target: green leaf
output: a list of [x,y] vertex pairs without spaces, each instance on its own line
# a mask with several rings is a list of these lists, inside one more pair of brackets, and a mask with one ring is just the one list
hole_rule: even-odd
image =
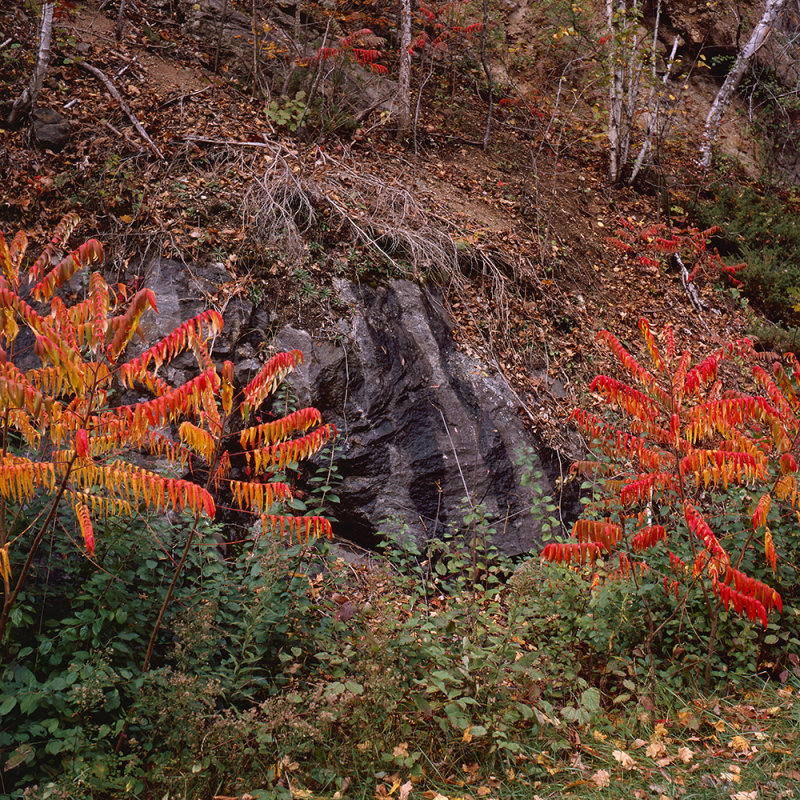
[[17,703],[16,697],[12,695],[7,695],[0,704],[0,716],[4,716],[8,714],[16,707]]
[[592,687],[585,690],[581,695],[581,705],[583,708],[591,713],[599,712],[601,699],[599,690],[594,687]]

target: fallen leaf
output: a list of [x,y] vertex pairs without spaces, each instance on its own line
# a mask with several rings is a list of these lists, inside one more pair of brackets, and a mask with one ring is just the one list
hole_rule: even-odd
[[413,783],[409,780],[400,786],[398,797],[399,800],[407,800],[408,797],[413,787]]
[[619,762],[624,769],[631,770],[636,767],[636,763],[627,752],[620,750],[614,750],[612,754],[615,759]]
[[646,754],[649,758],[656,759],[663,758],[666,754],[666,748],[662,742],[657,741],[650,743],[646,749]]
[[654,736],[658,739],[662,739],[666,737],[668,733],[667,729],[663,723],[660,722],[655,725]]
[[684,763],[689,763],[693,759],[694,753],[690,748],[684,746],[678,749],[678,758]]
[[591,776],[591,781],[599,788],[605,788],[609,786],[610,782],[610,773],[605,770],[599,770]]
[[393,748],[393,756],[396,758],[404,758],[408,757],[408,742],[402,742],[397,746]]
[[733,737],[729,743],[729,748],[736,753],[746,753],[750,751],[750,747],[746,739],[741,736],[737,735]]

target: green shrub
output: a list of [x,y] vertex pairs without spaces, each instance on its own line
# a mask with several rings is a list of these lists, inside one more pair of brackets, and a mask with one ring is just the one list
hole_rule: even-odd
[[[330,622],[309,609],[308,578],[301,568],[305,550],[263,543],[227,560],[221,557],[218,532],[206,525],[182,574],[154,654],[152,671],[143,675],[140,668],[154,619],[175,569],[171,553],[187,535],[185,527],[162,520],[108,521],[98,539],[95,564],[80,553],[61,531],[55,531],[14,610],[15,620],[6,663],[0,672],[0,759],[3,793],[15,798],[34,785],[83,796],[128,796],[154,790],[191,790],[196,796],[213,794],[220,787],[264,779],[277,759],[277,728],[286,715],[264,711],[289,676],[283,675],[281,657],[306,636],[306,628]],[[129,726],[117,754],[114,749],[127,721]]]
[[797,224],[798,202],[792,195],[764,195],[754,187],[742,186],[723,186],[718,189],[714,202],[697,207],[697,213],[703,224],[721,226],[723,233],[722,248],[749,265],[736,275],[743,283],[743,292],[756,307],[781,326],[794,326],[800,324],[800,316],[794,307],[798,301],[792,291],[800,286],[800,228]]

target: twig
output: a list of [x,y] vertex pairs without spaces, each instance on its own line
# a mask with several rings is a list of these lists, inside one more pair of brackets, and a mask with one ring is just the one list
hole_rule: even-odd
[[128,143],[137,148],[138,148],[140,153],[141,153],[143,149],[139,144],[135,142],[126,134],[118,130],[117,128],[107,121],[104,121],[105,126],[111,130],[117,137],[124,138]]
[[275,149],[275,145],[267,142],[243,141],[210,139],[201,137],[187,136],[183,141],[205,144],[225,146],[254,147]]
[[85,61],[76,59],[75,63],[82,68],[89,72],[102,81],[108,90],[117,101],[124,112],[140,135],[151,147],[161,160],[166,160],[162,152],[149,136],[118,90],[109,78],[98,68],[90,64]]
[[169,98],[159,105],[156,110],[158,111],[162,110],[172,104],[178,102],[182,102],[187,99],[203,93],[212,88],[212,84],[210,84],[190,94],[183,93],[171,98]]

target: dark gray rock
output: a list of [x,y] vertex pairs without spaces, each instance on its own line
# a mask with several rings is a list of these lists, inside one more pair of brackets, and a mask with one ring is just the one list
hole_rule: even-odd
[[56,152],[61,151],[69,140],[70,132],[70,125],[67,117],[51,109],[34,109],[31,117],[33,136],[39,147]]
[[[133,357],[166,336],[186,321],[209,308],[211,296],[224,300],[224,285],[233,281],[235,277],[221,264],[200,267],[157,257],[146,264],[143,285],[153,290],[156,296],[158,312],[148,311],[143,315],[140,328],[143,338],[134,337],[129,348],[129,355]],[[223,316],[224,325],[222,333],[214,342],[212,356],[218,364],[225,360],[236,360],[236,351],[242,340],[251,330],[250,320],[253,315],[253,303],[235,294],[224,303]],[[162,369],[162,376],[173,385],[179,385],[197,374],[196,361],[192,353],[184,353]],[[242,358],[249,363],[252,374],[248,373],[241,363],[236,377],[246,383],[262,365],[251,358]],[[245,355],[250,356],[253,351],[249,350]]]
[[[285,326],[273,342],[277,350],[301,349],[306,361],[291,377],[299,405],[315,405],[339,430],[337,463],[344,480],[336,491],[342,502],[336,508],[336,534],[368,547],[376,544],[385,519],[393,517],[406,523],[419,539],[441,537],[447,526],[461,526],[466,495],[475,503],[484,503],[495,520],[497,546],[510,555],[528,551],[539,539],[539,528],[529,512],[536,499],[532,489],[521,487],[521,469],[514,463],[522,446],[537,445],[522,423],[518,401],[502,377],[457,349],[451,335],[452,322],[436,296],[409,282],[398,280],[378,289],[338,281],[339,296],[350,306],[350,314],[340,321],[331,338],[316,338],[309,332]],[[221,301],[233,276],[221,265],[197,267],[165,259],[154,259],[146,266],[144,283],[155,292],[160,314],[149,312],[142,318],[143,341],[133,341],[130,356],[158,341],[191,317],[206,309],[212,295]],[[265,342],[275,322],[272,315],[235,294],[224,305],[224,331],[215,341],[212,356],[217,361],[234,360],[238,384],[247,383],[266,361]],[[175,386],[198,374],[194,357],[187,352],[161,370],[161,376]],[[553,482],[544,477],[544,492],[549,492]]]
[[[509,555],[525,552],[539,541],[539,529],[529,512],[534,499],[532,490],[520,487],[521,472],[515,463],[520,448],[535,443],[521,422],[517,400],[502,376],[490,372],[484,364],[458,351],[451,336],[452,322],[435,297],[409,282],[397,280],[380,289],[341,283],[338,292],[351,305],[352,315],[340,323],[341,336],[334,340],[316,340],[307,332],[286,326],[275,339],[278,350],[297,348],[305,352],[305,365],[290,377],[301,405],[315,405],[339,430],[341,486],[337,490],[342,502],[337,508],[338,534],[366,545],[374,544],[385,517],[400,517],[420,538],[441,536],[446,524],[461,524],[464,496],[483,503],[496,520],[496,545]],[[544,478],[546,493],[552,484]]]

